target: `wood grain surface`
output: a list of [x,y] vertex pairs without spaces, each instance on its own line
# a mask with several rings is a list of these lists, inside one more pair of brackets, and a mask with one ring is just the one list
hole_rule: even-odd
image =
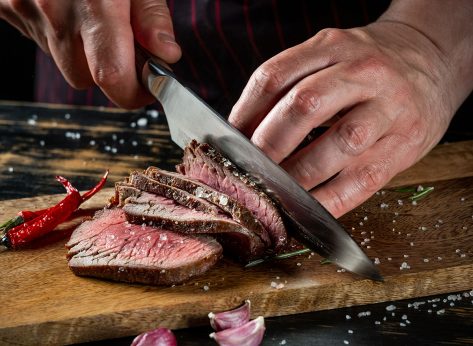
[[[468,289],[473,286],[473,189],[473,177],[430,182],[435,188],[434,192],[416,205],[412,205],[405,194],[389,189],[380,193],[341,220],[372,259],[380,259],[379,267],[385,278],[385,283],[376,283],[342,272],[333,265],[321,265],[319,256],[303,256],[246,269],[229,261],[223,261],[206,275],[176,287],[155,287],[114,283],[74,276],[67,267],[64,245],[68,234],[67,226],[51,239],[44,239],[37,248],[0,254],[0,270],[4,278],[0,285],[2,306],[0,322],[0,340],[5,342],[32,343],[39,338],[51,344],[68,343],[136,334],[157,324],[173,328],[185,327],[205,323],[208,311],[222,310],[236,305],[244,299],[252,299],[255,315],[273,316],[407,298]],[[32,209],[46,207],[58,200],[60,196],[44,196],[35,198],[5,201],[0,204],[0,215],[12,215],[19,209]],[[103,192],[83,207],[90,211],[102,206],[110,195],[110,190]],[[270,282],[285,283],[282,289],[272,288]],[[411,268],[400,271],[403,261]],[[379,206],[383,203],[388,204],[386,209]],[[203,290],[204,285],[211,287],[208,291]],[[404,201],[403,205],[397,204],[400,198]]]
[[[157,325],[178,328],[207,324],[207,313],[233,307],[245,299],[252,299],[253,315],[275,316],[396,300],[464,290],[473,288],[473,141],[441,145],[415,166],[393,179],[386,189],[375,195],[367,202],[340,220],[372,259],[378,258],[380,271],[385,278],[385,283],[375,283],[341,271],[333,265],[321,265],[319,255],[306,255],[245,269],[225,259],[206,275],[176,287],[157,287],[116,283],[74,276],[67,266],[64,244],[76,223],[105,204],[113,190],[106,189],[85,204],[77,218],[24,251],[0,253],[0,297],[2,304],[0,315],[0,343],[8,344],[64,344],[134,335]],[[103,133],[92,128],[100,124],[88,111],[73,113],[66,120],[63,108],[39,113],[35,124],[31,125],[31,109],[25,107],[20,126],[0,114],[0,131],[11,131],[10,135],[0,137],[1,144],[11,143],[11,149],[0,152],[1,186],[0,217],[4,219],[14,215],[18,210],[44,208],[56,202],[64,195],[45,195],[11,200],[7,196],[35,195],[34,185],[38,179],[45,184],[39,191],[61,192],[51,177],[58,173],[77,180],[80,188],[85,189],[93,184],[106,166],[112,168],[111,182],[127,175],[130,170],[152,164],[172,166],[179,158],[180,152],[169,143],[165,125],[150,116],[148,125],[142,128],[130,127],[143,115],[115,112],[95,115],[101,118],[110,118],[110,128],[100,123]],[[434,192],[414,205],[410,203],[408,194],[395,191],[398,185],[435,186]],[[55,123],[64,122],[68,132],[81,132],[79,140],[66,137],[64,128],[59,132]],[[133,151],[133,139],[142,144],[143,153]],[[119,141],[127,135],[135,136],[135,130],[141,131],[140,136],[126,139],[122,148]],[[272,282],[285,284],[281,289],[272,288]],[[118,154],[108,149],[115,141]],[[57,139],[45,134],[56,131]],[[153,145],[145,145],[147,138],[151,138]],[[121,122],[120,133],[114,122]],[[92,124],[88,135],[86,123]],[[137,154],[141,159],[133,159]],[[33,166],[35,170],[27,174]]]

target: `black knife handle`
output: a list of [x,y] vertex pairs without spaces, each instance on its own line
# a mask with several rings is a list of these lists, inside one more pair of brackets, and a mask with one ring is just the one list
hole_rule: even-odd
[[144,84],[143,77],[143,69],[147,63],[150,70],[153,74],[159,76],[168,76],[174,78],[176,78],[174,74],[168,65],[164,62],[158,58],[154,56],[148,51],[135,41],[135,65],[138,78],[141,84]]

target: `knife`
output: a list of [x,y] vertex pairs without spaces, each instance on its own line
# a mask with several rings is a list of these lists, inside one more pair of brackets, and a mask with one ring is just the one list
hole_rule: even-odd
[[336,219],[315,199],[305,190],[285,171],[277,164],[269,158],[247,138],[189,89],[182,85],[177,77],[157,59],[148,54],[142,47],[135,45],[137,71],[142,77],[143,84],[162,105],[166,116],[172,140],[183,149],[194,139],[202,143],[209,143],[239,167],[257,179],[271,197],[279,202],[285,214],[295,226],[292,230],[307,247],[341,267],[356,274],[378,281],[384,280],[376,267]]

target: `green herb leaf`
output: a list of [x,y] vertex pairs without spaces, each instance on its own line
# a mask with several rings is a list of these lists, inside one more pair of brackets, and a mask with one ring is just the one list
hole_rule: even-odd
[[13,218],[0,225],[0,236],[2,236],[6,234],[9,230],[23,223],[24,223],[24,219],[20,216],[17,216]]
[[425,197],[426,196],[434,190],[434,187],[427,187],[423,189],[424,190],[418,192],[414,194],[410,197],[408,198],[412,201],[416,201],[420,199]]
[[417,192],[417,189],[414,187],[400,187],[402,188],[398,188],[394,189],[395,192],[404,193],[413,193]]
[[327,258],[323,258],[325,259],[320,260],[320,264],[323,265],[329,264],[333,263]]
[[311,252],[311,250],[307,248],[302,249],[291,252],[285,253],[273,256],[269,256],[264,258],[258,259],[255,260],[250,262],[245,265],[245,268],[253,267],[264,262],[272,260],[279,260],[284,259]]

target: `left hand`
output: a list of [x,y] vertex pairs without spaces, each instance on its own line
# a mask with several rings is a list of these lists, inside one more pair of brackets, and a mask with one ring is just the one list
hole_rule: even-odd
[[[443,54],[426,36],[409,26],[388,21],[374,23],[365,27],[346,30],[326,29],[299,45],[284,51],[266,62],[255,71],[228,119],[244,133],[274,161],[281,164],[291,175],[337,218],[360,204],[385,185],[393,176],[409,167],[425,155],[440,139],[446,130],[457,106],[452,102],[454,89]],[[309,132],[327,121],[333,124],[323,135],[299,151],[293,152]]]

